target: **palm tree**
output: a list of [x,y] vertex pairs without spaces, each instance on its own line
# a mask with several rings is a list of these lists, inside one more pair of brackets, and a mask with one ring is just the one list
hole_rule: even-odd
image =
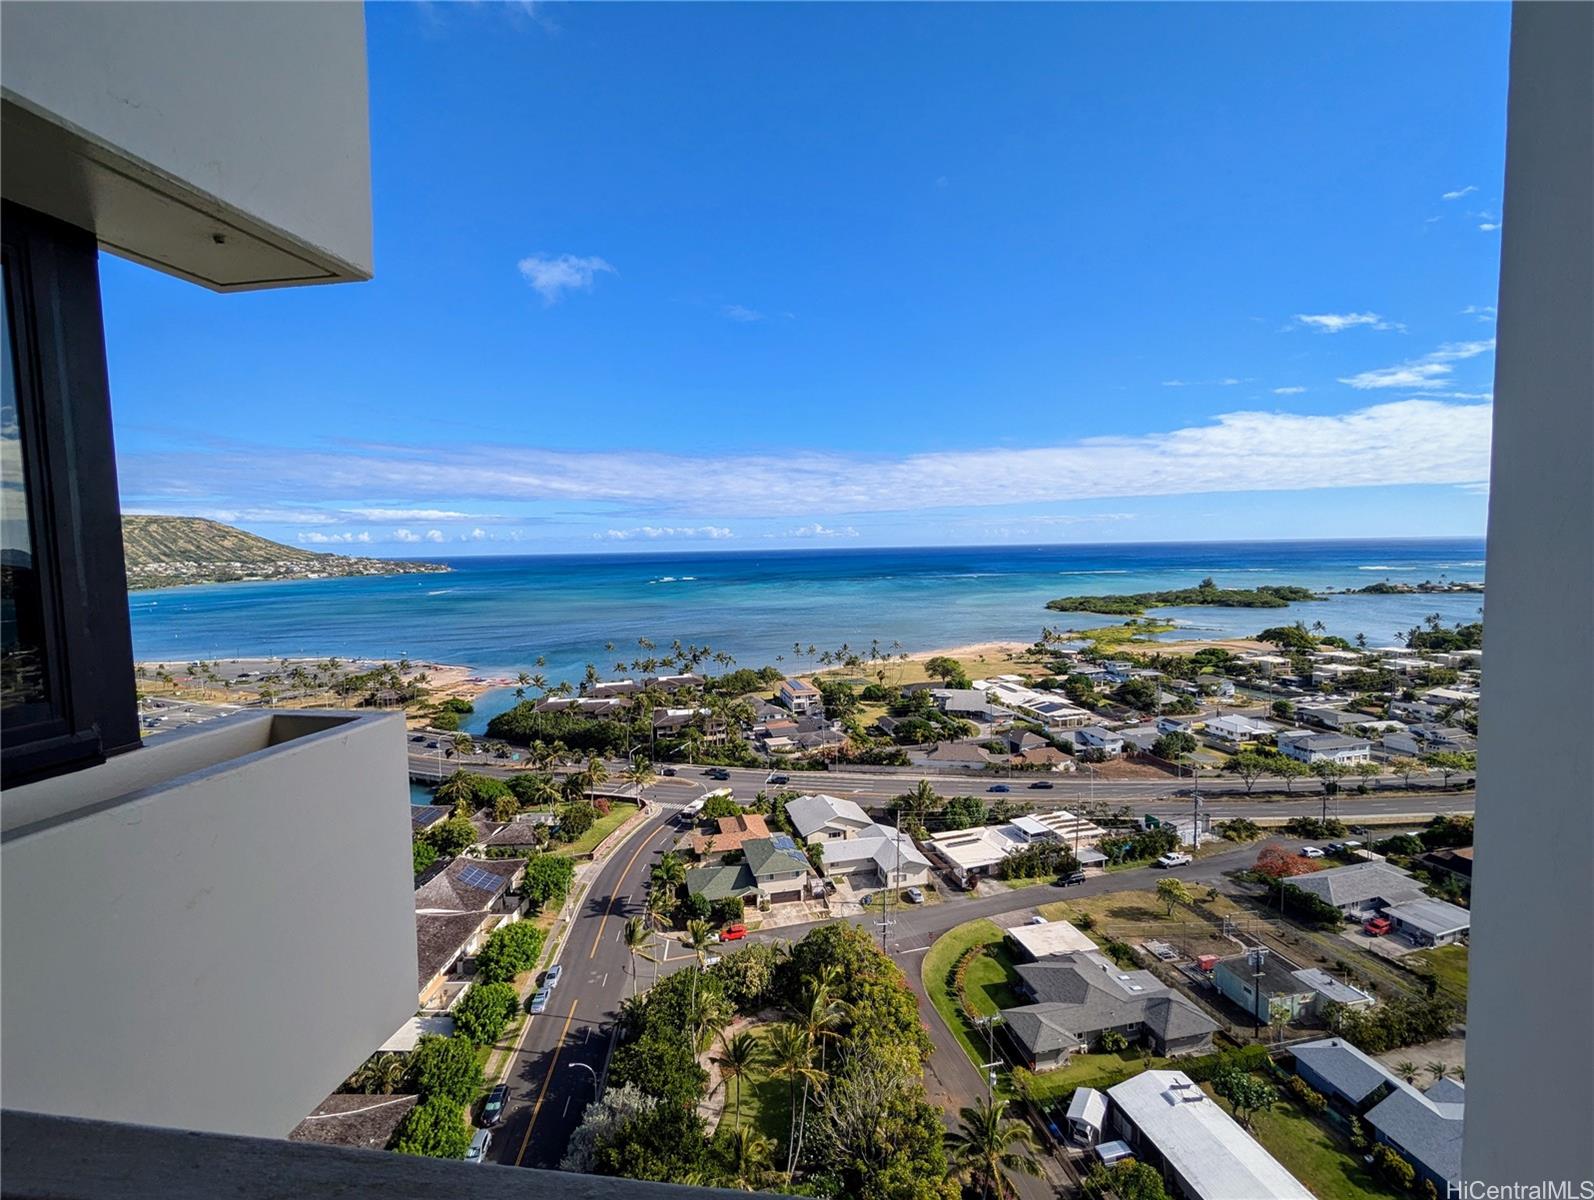
[[1020,1121],[1004,1119],[1006,1101],[976,1100],[975,1105],[960,1109],[961,1128],[945,1134],[949,1163],[956,1175],[978,1189],[982,1196],[991,1195],[998,1200],[1018,1194],[1011,1177],[1014,1172],[1039,1176],[1040,1170],[1035,1158],[1038,1148],[1031,1130]]
[[751,1126],[738,1127],[730,1131],[723,1147],[722,1169],[727,1180],[733,1187],[746,1191],[758,1191],[767,1183],[772,1172],[773,1139]]
[[651,943],[652,933],[643,917],[635,916],[627,920],[624,927],[624,940],[631,958],[632,968],[632,996],[636,994],[637,973],[637,959],[639,955],[650,961],[655,961],[646,949]]
[[677,888],[685,882],[686,867],[685,862],[677,852],[671,850],[664,853],[652,871],[652,877],[660,883],[672,888]]
[[644,759],[639,760],[628,767],[622,772],[622,778],[628,783],[635,787],[639,807],[644,799],[644,790],[659,778],[651,763]]
[[1425,1068],[1435,1083],[1450,1075],[1451,1069],[1446,1063],[1436,1060],[1428,1062]]
[[757,1038],[751,1033],[744,1031],[727,1040],[721,1036],[722,1053],[711,1060],[719,1070],[722,1082],[728,1087],[734,1081],[735,1093],[733,1112],[733,1124],[740,1128],[739,1105],[743,1080],[753,1075],[764,1061],[763,1047]]
[[803,1002],[795,1012],[794,1022],[803,1032],[810,1050],[816,1047],[820,1050],[820,1069],[804,1081],[796,1144],[791,1159],[793,1164],[800,1160],[802,1143],[806,1125],[806,1111],[810,1090],[817,1090],[825,1080],[824,1065],[828,1042],[839,1037],[847,1012],[845,1005],[831,997],[831,989],[839,979],[839,967],[831,963],[804,989]]
[[1395,1064],[1396,1073],[1409,1084],[1414,1082],[1418,1074],[1418,1065],[1409,1060],[1403,1060]]
[[812,1046],[805,1031],[795,1024],[784,1022],[772,1026],[767,1040],[772,1072],[788,1080],[790,1118],[786,1175],[791,1176],[795,1165],[795,1153],[798,1134],[798,1112],[797,1087],[799,1080],[806,1084],[818,1076],[812,1064]]

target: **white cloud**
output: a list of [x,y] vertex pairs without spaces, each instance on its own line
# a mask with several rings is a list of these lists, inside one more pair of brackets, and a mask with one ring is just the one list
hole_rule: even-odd
[[1495,322],[1497,311],[1495,306],[1468,305],[1461,311],[1461,315],[1474,315],[1479,322],[1490,323]]
[[489,536],[485,530],[479,527],[471,530],[469,534],[463,535],[461,540],[477,541],[478,542],[488,540]]
[[1302,394],[1308,390],[1305,386],[1286,386],[1272,389],[1273,394],[1282,396]]
[[406,528],[399,528],[394,531],[393,540],[403,543],[414,543],[421,541],[421,536]]
[[1473,185],[1468,185],[1459,189],[1447,192],[1442,195],[1442,199],[1446,201],[1451,201],[1459,199],[1478,191],[1477,187]]
[[697,527],[643,526],[625,529],[609,529],[593,536],[601,540],[625,541],[643,539],[647,540],[670,539],[701,539],[720,540],[734,537],[732,530],[721,526],[706,525]]
[[355,533],[351,532],[345,532],[334,534],[326,534],[312,531],[299,534],[298,541],[305,544],[341,544],[370,543],[371,537],[368,532]]
[[1236,386],[1249,380],[1233,377],[1225,377],[1218,379],[1190,381],[1181,379],[1172,379],[1162,381],[1161,385],[1165,387],[1174,387],[1178,388],[1196,386]]
[[758,311],[739,304],[731,304],[722,307],[722,315],[734,321],[746,323],[758,322],[764,320],[764,314]]
[[851,526],[835,528],[828,527],[816,522],[786,531],[782,536],[790,538],[816,538],[820,539],[855,538],[859,536],[858,530]]
[[555,257],[529,256],[518,263],[519,272],[543,298],[545,305],[554,305],[568,290],[589,290],[593,287],[596,274],[601,272],[616,273],[616,269],[602,258],[594,256],[582,257],[566,254]]
[[1501,227],[1500,222],[1483,222],[1478,225],[1479,231],[1489,232],[1498,231]]
[[1454,362],[1469,359],[1493,350],[1493,339],[1458,343],[1447,343],[1423,358],[1389,367],[1365,371],[1349,377],[1343,377],[1339,381],[1359,390],[1394,388],[1427,390],[1441,387],[1450,381]]
[[424,538],[427,542],[440,543],[445,542],[445,537],[442,531],[437,529],[430,529],[425,533]]
[[439,509],[422,509],[378,508],[351,508],[343,511],[349,516],[376,522],[401,521],[426,522],[483,519],[464,512]]
[[1294,319],[1297,324],[1325,333],[1333,334],[1359,327],[1364,327],[1380,331],[1404,331],[1405,325],[1391,321],[1374,312],[1351,312],[1342,314],[1329,313],[1321,314],[1296,314]]
[[[420,506],[459,507],[465,501],[618,507],[649,516],[658,528],[714,529],[727,519],[788,518],[795,524],[867,513],[1049,504],[1118,497],[1297,490],[1314,478],[1334,487],[1452,484],[1488,477],[1490,405],[1425,396],[1377,403],[1348,412],[1310,415],[1278,411],[1235,411],[1163,431],[1062,441],[1049,445],[957,449],[939,452],[851,454],[790,449],[775,453],[667,453],[621,450],[577,452],[491,444],[450,443],[302,451],[273,458],[269,471],[261,471],[259,454],[250,448],[123,454],[117,464],[128,494],[150,499],[198,494],[235,497],[240,504],[288,492],[322,501],[407,494]],[[1440,348],[1415,379],[1420,391],[1449,392],[1442,369],[1493,346],[1487,341]],[[640,529],[620,528],[613,540],[647,537]],[[406,525],[394,540],[423,540]],[[1410,379],[1373,386],[1411,386]]]

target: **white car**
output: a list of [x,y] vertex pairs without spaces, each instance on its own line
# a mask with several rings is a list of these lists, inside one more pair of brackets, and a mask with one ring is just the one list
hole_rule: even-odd
[[479,1129],[475,1134],[465,1156],[464,1162],[480,1165],[486,1162],[487,1153],[491,1144],[491,1132],[486,1129]]
[[710,953],[704,957],[703,961],[704,967],[712,967],[718,965],[722,960],[720,955]]
[[1321,858],[1325,856],[1324,850],[1314,846],[1303,846],[1300,852],[1302,856],[1309,858]]
[[1156,861],[1156,865],[1165,869],[1169,869],[1189,864],[1193,860],[1190,855],[1179,852],[1169,852],[1159,857]]
[[1046,917],[1039,915],[1034,915],[1029,920],[1029,925],[1044,925],[1049,923]]

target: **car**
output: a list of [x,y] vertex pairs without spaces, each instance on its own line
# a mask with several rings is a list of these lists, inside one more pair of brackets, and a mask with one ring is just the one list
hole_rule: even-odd
[[1318,847],[1312,846],[1302,846],[1300,850],[1300,855],[1309,858],[1319,858],[1324,857],[1324,850]]
[[672,767],[664,767],[661,774],[667,777],[674,777],[677,773],[676,768]]
[[1044,925],[1050,923],[1046,917],[1037,914],[1031,917],[1028,923],[1031,925]]
[[925,898],[924,893],[919,887],[909,887],[903,892],[903,896],[906,901],[913,904],[918,904],[923,903]]
[[545,988],[537,991],[530,1002],[529,1011],[532,1015],[537,1015],[546,1011],[550,997],[549,991]]
[[774,785],[785,785],[790,783],[790,779],[789,775],[783,774],[772,774],[767,778],[766,782]]
[[1323,848],[1326,854],[1338,854],[1343,848],[1342,844],[1338,842],[1328,844]]
[[1364,921],[1363,930],[1368,936],[1375,937],[1383,936],[1391,932],[1393,925],[1389,918],[1382,916],[1377,916]]
[[710,777],[717,781],[728,781],[730,777],[729,771],[718,767],[710,772]]
[[416,735],[409,739],[411,743],[420,743],[425,741],[426,739],[424,735]]
[[991,786],[987,789],[989,793],[1007,793],[1012,790],[1007,784],[996,784]]
[[1042,780],[1033,782],[1028,785],[1031,790],[1049,790],[1053,789],[1055,785],[1049,781]]
[[480,1165],[486,1162],[486,1157],[491,1144],[491,1132],[486,1129],[479,1129],[472,1139],[464,1158],[464,1162]]
[[479,1123],[484,1129],[496,1126],[502,1118],[509,1096],[509,1087],[501,1084],[494,1087],[488,1094],[482,1104]]
[[703,960],[704,967],[712,967],[718,965],[722,960],[720,955],[710,953],[706,955]]
[[746,937],[747,932],[746,925],[739,923],[735,923],[726,927],[722,934],[723,940],[728,941],[740,940]]
[[1071,886],[1082,884],[1086,878],[1084,870],[1077,870],[1066,875],[1060,876],[1057,881],[1057,886]]
[[1347,851],[1355,850],[1361,848],[1363,844],[1361,841],[1353,840],[1347,840],[1341,844],[1342,850]]
[[556,964],[549,968],[544,978],[544,988],[550,991],[557,986],[562,976],[562,965]]
[[1190,855],[1179,852],[1170,852],[1158,857],[1155,865],[1164,869],[1168,869],[1189,864],[1193,860]]
[[1370,832],[1369,828],[1363,825],[1354,825],[1349,827],[1349,832],[1361,836],[1367,836]]

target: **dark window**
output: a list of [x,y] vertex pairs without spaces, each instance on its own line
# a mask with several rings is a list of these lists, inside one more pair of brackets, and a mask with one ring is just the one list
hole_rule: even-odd
[[0,781],[6,786],[100,761],[106,755],[138,744],[137,721],[94,236],[8,203],[0,216],[3,264],[0,388]]

